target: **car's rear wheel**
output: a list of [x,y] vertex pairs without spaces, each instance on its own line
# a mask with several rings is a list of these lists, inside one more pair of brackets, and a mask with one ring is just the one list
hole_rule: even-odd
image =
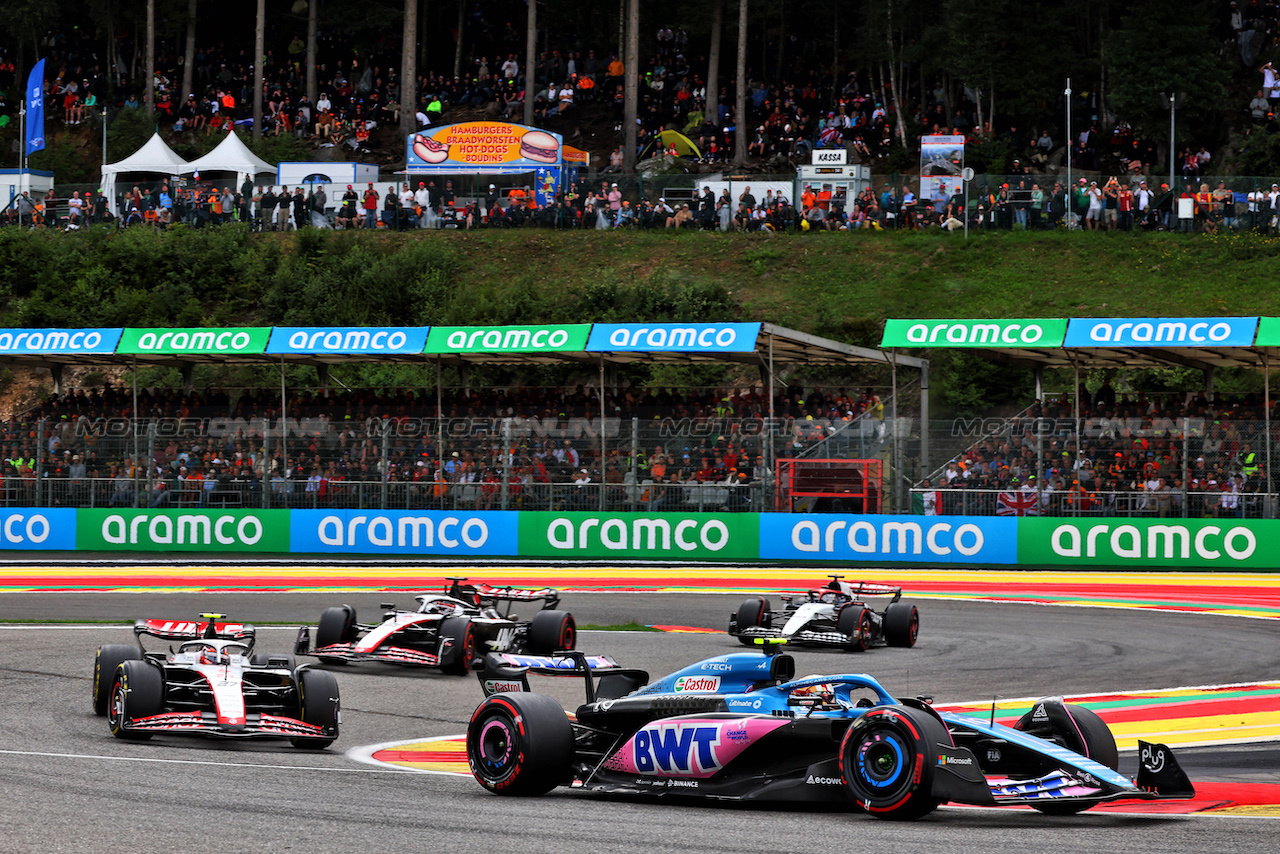
[[467,675],[470,671],[477,649],[474,626],[467,616],[445,618],[441,623],[439,633],[442,653],[439,667],[443,673],[455,675]]
[[106,644],[99,647],[95,656],[93,683],[93,710],[97,716],[106,716],[111,699],[112,688],[118,666],[126,660],[142,660],[143,656],[141,649],[136,646],[121,644]]
[[870,610],[856,605],[848,605],[841,610],[837,618],[837,631],[848,639],[848,648],[857,651],[864,651],[869,648],[872,642],[873,622]]
[[[1118,750],[1114,737],[1106,723],[1093,711],[1075,704],[1063,704],[1059,707],[1046,706],[1044,715],[1037,714],[1041,704],[1036,705],[1015,723],[1014,728],[1053,742],[1114,770],[1119,768]],[[1032,804],[1033,808],[1047,815],[1073,815],[1094,805],[1089,802],[1060,801]],[[1057,709],[1066,709],[1065,718]]]
[[878,818],[901,820],[918,818],[934,810],[940,802],[931,793],[934,770],[937,762],[937,743],[949,741],[944,726],[924,710],[895,706],[873,708],[862,715],[847,730],[841,744],[839,756],[841,776],[847,791],[859,808]]
[[[759,627],[768,627],[770,623],[769,617],[771,610],[769,599],[760,598],[750,598],[742,602],[737,612],[735,620],[737,630],[740,634],[744,629]],[[745,637],[739,634],[739,641],[745,645],[753,645],[754,638]]]
[[127,721],[159,714],[163,711],[164,695],[164,678],[161,669],[150,662],[139,660],[126,660],[119,665],[115,672],[107,714],[108,722],[112,734],[118,738],[136,740],[149,739],[153,733],[126,728]]
[[560,704],[543,694],[498,694],[485,700],[473,714],[467,730],[467,755],[473,775],[482,786],[497,794],[517,796],[544,794],[559,785],[569,782],[574,752],[574,740],[571,726]]
[[324,670],[305,668],[297,672],[299,700],[299,718],[306,723],[315,724],[333,732],[333,736],[319,737],[299,737],[290,739],[295,747],[313,749],[323,749],[329,746],[337,736],[340,713],[340,703],[337,681],[334,675]]
[[917,641],[919,626],[919,615],[917,607],[907,602],[893,602],[886,610],[884,620],[884,630],[886,643],[892,647],[913,647]]
[[536,614],[531,621],[527,638],[529,650],[534,653],[544,654],[562,650],[571,650],[575,648],[576,638],[576,621],[570,613],[557,610],[544,610]]
[[[352,606],[344,605],[325,609],[317,626],[315,644],[317,649],[337,644],[354,641],[356,637],[356,611]],[[342,663],[343,659],[320,656],[320,660],[329,663]]]

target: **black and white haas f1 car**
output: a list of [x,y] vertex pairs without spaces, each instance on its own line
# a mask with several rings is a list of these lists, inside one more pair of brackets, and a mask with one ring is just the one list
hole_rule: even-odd
[[[293,655],[254,653],[255,629],[248,624],[221,622],[222,614],[202,614],[200,621],[138,620],[133,628],[138,644],[105,644],[96,651],[93,684],[93,710],[107,718],[112,734],[123,739],[147,739],[157,733],[194,734],[227,738],[286,738],[300,748],[327,748],[339,735],[340,709],[338,686],[331,672],[297,665]],[[176,651],[148,652],[141,645],[144,636],[178,643]]]
[[1109,800],[1193,798],[1193,788],[1167,746],[1140,742],[1140,769],[1136,782],[1118,773],[1117,747],[1108,726],[1090,710],[1055,699],[1038,700],[1014,727],[933,709],[926,698],[895,699],[868,674],[795,677],[792,657],[744,652],[709,658],[646,685],[647,673],[594,666],[576,651],[577,667],[528,668],[528,672],[583,676],[587,695],[572,722],[556,700],[523,690],[523,672],[486,659],[487,675],[516,689],[486,697],[469,721],[466,746],[470,768],[481,785],[497,795],[537,795],[563,785],[594,792],[652,797],[686,796],[711,800],[818,802],[850,805],[871,815],[891,819],[919,818],[946,802],[983,805],[1027,805],[1049,815],[1070,815]]
[[[476,659],[486,651],[547,653],[576,647],[576,622],[570,613],[556,609],[560,594],[552,588],[526,589],[467,583],[465,578],[450,578],[444,593],[425,593],[414,597],[419,606],[414,610],[401,610],[386,602],[380,624],[359,624],[355,610],[350,604],[326,609],[319,619],[312,648],[309,627],[301,627],[295,647],[296,654],[317,656],[326,663],[377,661],[403,665],[438,668],[448,674],[466,675]],[[511,611],[515,602],[543,602],[543,606],[530,620],[521,620]]]
[[[748,645],[760,638],[781,638],[798,645],[824,646],[863,651],[874,646],[914,647],[919,627],[919,610],[911,603],[901,601],[902,588],[874,582],[849,583],[841,580],[843,575],[830,575],[831,581],[824,587],[811,589],[805,597],[783,596],[784,609],[773,611],[767,598],[746,599],[730,619],[728,633]],[[871,598],[883,601],[886,596],[890,600],[878,609],[865,601]]]

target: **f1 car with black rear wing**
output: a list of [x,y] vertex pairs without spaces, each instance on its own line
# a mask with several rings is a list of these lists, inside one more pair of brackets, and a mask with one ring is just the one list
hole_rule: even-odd
[[925,698],[895,699],[869,674],[847,674],[794,678],[794,660],[786,654],[743,653],[708,658],[649,684],[627,690],[627,680],[617,680],[608,691],[602,679],[571,721],[559,703],[544,695],[523,692],[493,693],[474,711],[467,730],[467,758],[476,781],[495,794],[534,795],[565,785],[593,792],[651,797],[682,796],[711,799],[846,803],[877,818],[915,819],[948,802],[985,805],[1021,804],[1051,815],[1070,815],[1100,803],[1122,799],[1191,798],[1195,792],[1168,746],[1140,742],[1140,769],[1136,781],[1119,774],[1116,742],[1104,722],[1088,709],[1053,698],[1040,699],[1013,727],[934,709]]
[[[845,582],[842,575],[832,574],[829,583],[799,596],[783,596],[784,607],[774,611],[768,598],[758,597],[745,600],[730,618],[727,632],[749,646],[760,638],[782,638],[793,644],[834,647],[861,651],[877,646],[914,647],[918,636],[920,615],[916,606],[902,600],[902,588],[877,582]],[[879,605],[868,603],[869,599],[879,600]]]
[[[402,665],[438,668],[446,673],[466,675],[477,657],[489,651],[543,654],[576,647],[576,622],[570,613],[556,609],[561,597],[553,588],[520,588],[468,583],[465,578],[449,577],[444,593],[425,593],[415,596],[416,609],[397,609],[393,603],[383,603],[380,623],[359,623],[355,608],[349,604],[325,609],[316,627],[313,647],[310,627],[301,626],[295,645],[295,654],[317,656],[325,663],[348,663],[378,661]],[[528,620],[521,620],[512,610],[516,603],[540,602],[543,607]]]
[[[222,622],[223,614],[202,614],[199,621],[143,619],[135,622],[134,633],[138,644],[103,644],[96,652],[93,681],[93,710],[107,719],[112,733],[120,739],[146,739],[157,733],[204,735],[223,738],[288,738],[296,747],[325,748],[339,736],[340,704],[336,678],[324,670],[298,665],[292,654],[254,653],[256,630],[249,624]],[[178,643],[166,652],[146,651],[141,643],[144,636]]]

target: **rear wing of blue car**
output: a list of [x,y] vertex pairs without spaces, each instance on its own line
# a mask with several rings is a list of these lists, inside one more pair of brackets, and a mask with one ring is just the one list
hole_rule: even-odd
[[648,683],[649,675],[647,671],[621,667],[609,656],[585,654],[579,651],[569,650],[546,655],[502,653],[487,653],[476,668],[476,673],[486,697],[499,693],[526,693],[530,691],[528,674],[553,677],[576,677],[583,678],[587,702],[620,697]]

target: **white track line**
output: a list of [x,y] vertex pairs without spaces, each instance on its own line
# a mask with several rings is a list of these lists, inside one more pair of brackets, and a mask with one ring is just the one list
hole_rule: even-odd
[[405,773],[404,769],[395,769],[385,766],[381,768],[355,768],[293,765],[263,764],[240,762],[222,762],[205,760],[173,759],[146,757],[111,756],[105,755],[0,749],[0,755],[7,755],[80,760],[94,760],[211,766],[297,771],[317,771],[355,773]]

